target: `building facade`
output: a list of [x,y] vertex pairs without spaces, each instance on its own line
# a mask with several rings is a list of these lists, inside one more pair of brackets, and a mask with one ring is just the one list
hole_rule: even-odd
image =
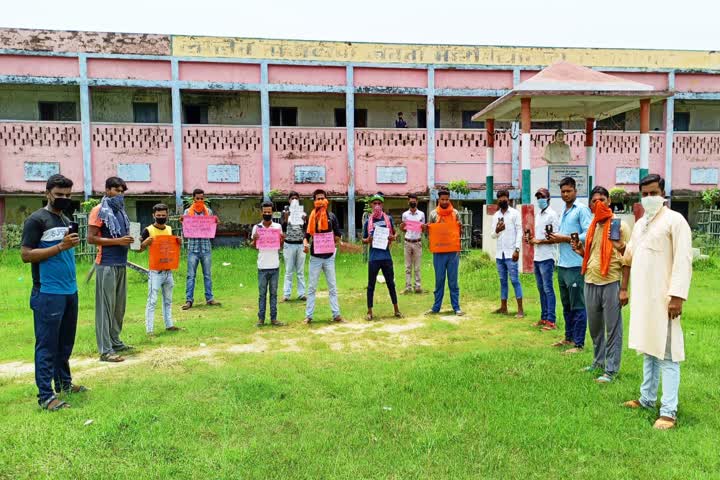
[[[0,223],[19,223],[40,204],[38,198],[48,176],[59,172],[73,179],[80,197],[101,195],[106,177],[117,175],[127,180],[129,213],[140,221],[148,219],[152,204],[161,199],[175,207],[195,188],[203,188],[224,220],[241,224],[254,222],[259,198],[295,190],[306,196],[319,187],[326,189],[349,237],[360,227],[363,196],[380,191],[393,198],[416,193],[431,201],[434,189],[455,180],[467,180],[472,190],[465,203],[479,213],[485,194],[486,131],[482,122],[472,122],[472,115],[546,66],[562,59],[675,92],[667,101],[651,105],[650,171],[666,176],[674,207],[691,218],[700,191],[717,186],[720,167],[720,52],[381,44],[1,29],[0,34]],[[595,184],[637,191],[639,109],[597,123]],[[515,197],[523,187],[518,161],[521,145],[516,122],[495,124],[495,188],[511,188]],[[533,167],[542,165],[541,155],[555,128],[565,128],[574,164],[584,163],[584,120],[533,125],[531,152]],[[390,201],[390,208],[402,208],[403,200]]]

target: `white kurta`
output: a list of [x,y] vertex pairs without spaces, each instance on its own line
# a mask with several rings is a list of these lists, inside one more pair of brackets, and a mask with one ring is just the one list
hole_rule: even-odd
[[687,299],[692,275],[692,244],[690,227],[683,216],[664,206],[649,223],[644,217],[636,223],[625,252],[624,261],[626,265],[631,265],[631,279],[629,348],[664,360],[668,334],[668,327],[670,323],[671,349],[672,361],[679,362],[685,359],[683,334],[679,317],[668,323],[668,306],[671,296]]

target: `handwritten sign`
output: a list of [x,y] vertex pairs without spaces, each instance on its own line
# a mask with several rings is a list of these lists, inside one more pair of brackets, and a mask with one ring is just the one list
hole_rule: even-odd
[[429,245],[432,253],[441,253],[458,252],[461,250],[459,230],[458,224],[453,222],[447,223],[432,223],[428,225],[429,233]]
[[177,270],[179,265],[180,251],[180,245],[176,236],[163,235],[154,237],[149,249],[149,269],[154,271],[169,270]]
[[183,218],[183,236],[186,238],[214,238],[216,234],[217,222],[217,216],[197,215],[185,215]]
[[315,254],[331,254],[335,252],[335,240],[333,232],[328,232],[326,233],[317,233],[313,235],[313,249]]
[[390,229],[386,227],[374,227],[373,232],[372,248],[383,250],[386,250],[388,246],[389,240]]
[[289,209],[289,223],[292,225],[303,225],[304,221],[303,217],[304,215],[304,211],[302,207],[297,200],[292,200]]
[[130,222],[129,227],[129,234],[134,240],[132,244],[130,245],[130,249],[134,251],[139,251],[141,247],[142,238],[141,237],[141,224],[138,222]]
[[409,232],[414,232],[421,233],[422,231],[422,222],[413,220],[407,220],[403,223],[405,223],[406,231]]
[[281,230],[274,228],[257,228],[255,232],[259,235],[256,241],[256,248],[259,250],[279,250],[281,241]]

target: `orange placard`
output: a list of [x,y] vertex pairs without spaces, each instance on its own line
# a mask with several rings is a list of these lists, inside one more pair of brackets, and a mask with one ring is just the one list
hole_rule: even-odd
[[459,225],[455,222],[449,222],[447,223],[434,223],[428,224],[429,234],[429,246],[432,253],[439,253],[460,252],[461,248]]
[[180,245],[176,236],[162,235],[154,237],[153,241],[149,248],[149,269],[157,271],[164,270],[177,270],[179,266],[180,250]]

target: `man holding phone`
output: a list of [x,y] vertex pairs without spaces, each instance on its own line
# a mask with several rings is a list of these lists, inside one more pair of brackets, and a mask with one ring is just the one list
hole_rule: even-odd
[[571,354],[582,352],[584,347],[587,318],[585,307],[584,290],[584,278],[581,270],[583,258],[574,251],[571,245],[574,236],[577,241],[584,242],[592,217],[590,210],[585,206],[577,202],[577,195],[576,182],[572,177],[566,177],[561,180],[560,185],[561,196],[566,205],[562,214],[559,232],[548,235],[547,239],[559,245],[558,280],[565,324],[565,336],[564,340],[554,343],[555,347],[573,346],[565,352]]
[[44,410],[55,411],[71,406],[55,395],[85,392],[87,388],[72,383],[69,361],[74,345],[78,314],[78,293],[74,253],[74,249],[80,242],[77,232],[77,224],[73,225],[76,232],[70,232],[71,221],[63,214],[71,205],[71,194],[73,181],[59,174],[50,177],[46,184],[47,206],[36,211],[25,221],[22,238],[21,257],[24,263],[32,263],[33,288],[30,299],[30,305],[34,315],[35,349],[35,378],[38,389],[38,403]]
[[522,288],[519,279],[518,263],[523,235],[521,216],[519,211],[509,206],[509,194],[507,190],[502,189],[497,191],[497,199],[498,211],[494,214],[491,232],[491,238],[496,239],[496,266],[499,277],[501,289],[501,306],[493,313],[507,315],[508,311],[507,304],[509,295],[508,274],[513,287],[518,309],[517,318],[523,318],[524,316]]
[[535,195],[538,209],[535,215],[535,234],[525,240],[534,246],[534,271],[541,304],[541,319],[533,325],[547,331],[556,329],[556,298],[554,290],[553,278],[557,252],[557,246],[551,241],[547,239],[550,235],[559,230],[559,217],[550,206],[550,192],[545,188],[539,188]]
[[630,238],[630,227],[615,216],[610,208],[611,203],[608,190],[601,186],[596,186],[591,193],[591,207],[594,217],[588,230],[587,239],[584,246],[579,242],[573,244],[575,252],[583,256],[582,272],[585,276],[584,294],[590,334],[593,342],[594,352],[593,363],[582,370],[589,372],[604,371],[601,375],[594,380],[598,383],[610,383],[616,376],[620,368],[623,338],[622,306],[627,305],[627,299],[620,300],[620,282],[622,275],[622,256],[613,246],[612,242],[627,243]]

